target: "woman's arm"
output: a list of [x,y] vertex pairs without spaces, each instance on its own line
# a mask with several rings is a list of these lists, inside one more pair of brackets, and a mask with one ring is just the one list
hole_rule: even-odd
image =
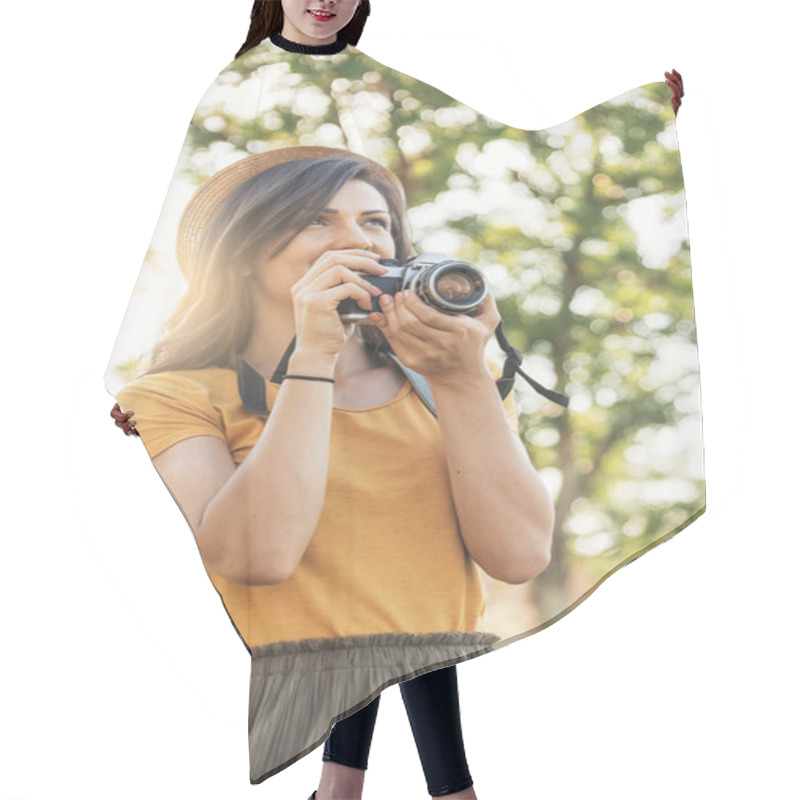
[[[274,584],[285,580],[294,572],[313,536],[321,514],[327,484],[334,388],[331,382],[286,379],[256,445],[237,468],[222,442],[204,441],[215,437],[198,437],[180,442],[152,460],[190,523],[205,563],[224,577],[250,585]],[[387,271],[370,253],[357,250],[326,251],[291,289],[296,333],[296,348],[290,360],[288,374],[333,378],[335,366],[348,334],[336,310],[344,298],[354,298],[366,311],[372,307],[372,298],[381,292],[354,271],[359,269],[381,274]]]
[[371,319],[380,326],[399,358],[406,365],[426,376],[433,395],[444,445],[451,488],[464,543],[474,560],[491,576],[509,583],[523,583],[543,571],[549,563],[554,523],[554,506],[521,441],[509,426],[496,385],[484,362],[484,350],[500,319],[494,300],[489,296],[476,317],[443,314],[425,304],[413,291],[388,299],[381,298],[383,314],[372,315]]
[[[153,463],[187,519],[195,535],[204,563],[229,580],[252,585],[276,584],[291,576],[312,538],[321,513],[327,478],[332,407],[332,383],[288,380],[284,382],[263,431],[246,459],[236,468],[225,441],[204,435],[181,441],[153,459]],[[290,361],[291,373],[332,377],[333,368],[296,352]]]
[[473,559],[492,577],[510,583],[522,583],[534,577],[546,568],[550,560],[554,515],[552,501],[541,479],[531,464],[523,443],[510,427],[493,378],[487,369],[482,375],[463,375],[457,383],[428,379],[436,406],[447,460],[450,483],[463,540]]

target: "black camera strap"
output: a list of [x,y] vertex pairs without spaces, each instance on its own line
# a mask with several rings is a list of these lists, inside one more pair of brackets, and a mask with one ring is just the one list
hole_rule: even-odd
[[501,377],[497,382],[500,393],[503,398],[510,392],[514,382],[515,375],[519,374],[536,392],[548,399],[566,408],[569,404],[569,398],[565,395],[554,390],[548,389],[526,374],[521,368],[523,357],[520,351],[511,345],[505,335],[501,322],[497,327],[495,333],[498,343],[506,355],[506,359]]
[[[269,413],[266,397],[266,382],[259,372],[253,368],[237,354],[236,358],[237,370],[237,383],[240,397],[247,410],[254,414],[265,415]],[[296,337],[293,337],[271,377],[270,382],[280,384],[287,373],[289,360],[296,347]]]
[[[506,359],[501,377],[495,382],[502,400],[512,391],[516,374],[520,375],[537,393],[564,407],[568,407],[569,401],[567,396],[543,386],[526,374],[521,368],[523,361],[522,354],[508,342],[500,322],[495,332],[498,343],[506,355]],[[240,397],[245,407],[252,413],[262,415],[269,413],[266,398],[266,383],[263,377],[237,354],[237,380]],[[404,365],[394,353],[388,352],[389,356],[408,379],[412,387],[428,410],[436,417],[436,412],[433,396],[427,381],[423,376]],[[289,361],[296,347],[296,338],[293,338],[272,375],[270,382],[280,384],[287,373]]]

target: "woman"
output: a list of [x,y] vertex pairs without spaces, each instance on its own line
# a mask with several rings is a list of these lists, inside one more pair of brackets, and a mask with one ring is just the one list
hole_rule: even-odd
[[[207,568],[244,640],[253,650],[297,636],[293,618],[255,620],[259,609],[330,603],[344,572],[362,587],[363,599],[337,595],[347,612],[326,612],[306,627],[304,639],[398,630],[427,634],[442,630],[474,630],[484,605],[471,559],[494,578],[511,583],[527,581],[547,566],[552,528],[552,503],[508,419],[483,353],[500,317],[490,295],[474,317],[446,314],[426,304],[416,293],[381,294],[365,277],[387,271],[377,260],[409,256],[400,185],[382,167],[360,156],[326,148],[293,147],[244,158],[203,185],[183,217],[181,253],[189,271],[189,289],[153,354],[149,371],[118,394],[123,407],[135,411],[139,429],[155,465],[191,525]],[[411,589],[422,597],[408,617],[388,620],[403,586],[386,589],[387,573],[376,574],[386,557],[387,537],[408,540],[417,532],[425,543],[424,564],[415,550],[395,554],[390,573],[415,570]],[[281,383],[266,383],[267,423],[246,412],[237,393],[236,359],[266,379],[273,377],[293,337],[296,342]],[[390,355],[388,345],[405,366],[426,377],[438,411],[436,419],[427,411]],[[359,563],[329,563],[351,551],[315,541],[359,531]],[[369,326],[343,323],[337,306],[350,297],[368,314]],[[467,787],[448,793],[430,781],[431,796],[472,797]],[[186,232],[197,226],[197,212],[207,220],[192,244]],[[379,427],[393,407],[397,424],[382,432]],[[367,529],[383,531],[377,546],[368,541]],[[326,768],[335,773],[335,736]],[[363,768],[352,767],[350,778],[363,778]],[[391,455],[383,477],[374,473]],[[392,483],[378,491],[387,473]],[[370,311],[377,296],[381,311]],[[400,498],[389,490],[402,486]]]
[[[415,293],[383,294],[365,278],[386,273],[378,259],[405,260],[413,253],[398,179],[373,161],[331,148],[276,149],[235,163],[202,186],[182,219],[179,250],[190,286],[154,351],[147,371],[117,396],[134,413],[154,463],[194,531],[202,557],[236,627],[255,658],[276,654],[268,648],[297,636],[297,619],[274,620],[262,610],[306,605],[303,639],[390,636],[401,630],[428,637],[442,631],[474,632],[484,605],[473,561],[499,580],[515,583],[527,581],[547,566],[552,532],[552,503],[505,414],[513,419],[513,401],[503,405],[483,355],[500,318],[491,295],[473,316],[445,314],[425,304]],[[432,797],[475,798],[460,732],[454,664],[400,684]],[[336,725],[325,746],[323,772],[316,799],[360,797],[379,696]],[[424,539],[425,564],[412,552],[406,558],[422,601],[403,618],[393,607],[401,593],[385,570],[387,530]],[[262,381],[266,414],[247,413],[241,382],[255,375]],[[425,376],[436,405],[435,420],[412,391],[403,367]],[[288,32],[312,52],[302,33],[320,23],[297,17],[298,3],[284,0]],[[343,322],[337,307],[348,297],[369,315],[362,326]],[[399,498],[374,476],[389,457],[388,488],[396,491],[412,476]],[[358,562],[346,563],[354,530],[359,536]],[[383,531],[382,549],[370,549],[369,531]],[[320,620],[308,625],[308,602],[321,606]],[[341,0],[337,27],[347,24],[347,0]],[[452,649],[428,664],[460,657]],[[334,599],[344,607],[333,615],[325,607]],[[261,704],[256,702],[251,721],[258,729]],[[344,551],[332,540],[349,534]],[[472,650],[489,639],[468,639]],[[385,425],[397,410],[396,425]]]

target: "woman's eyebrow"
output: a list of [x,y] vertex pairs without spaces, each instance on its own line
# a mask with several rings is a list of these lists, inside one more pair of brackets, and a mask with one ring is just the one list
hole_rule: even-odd
[[[378,213],[382,214],[389,215],[389,211],[382,209],[373,209],[375,210],[362,211],[360,215],[366,215]],[[326,208],[316,211],[333,214],[338,214],[339,212],[337,209]],[[312,211],[316,209],[308,208],[306,210]]]

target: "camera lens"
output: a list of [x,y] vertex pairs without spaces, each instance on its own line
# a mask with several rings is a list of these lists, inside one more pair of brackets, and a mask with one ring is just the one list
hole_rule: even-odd
[[452,261],[442,263],[422,272],[419,276],[416,288],[421,297],[431,305],[445,312],[467,313],[477,308],[485,299],[488,293],[486,282],[481,272],[471,265],[465,262]]
[[435,290],[441,297],[450,302],[459,304],[464,302],[474,293],[474,284],[465,275],[455,272],[443,274],[435,283]]

